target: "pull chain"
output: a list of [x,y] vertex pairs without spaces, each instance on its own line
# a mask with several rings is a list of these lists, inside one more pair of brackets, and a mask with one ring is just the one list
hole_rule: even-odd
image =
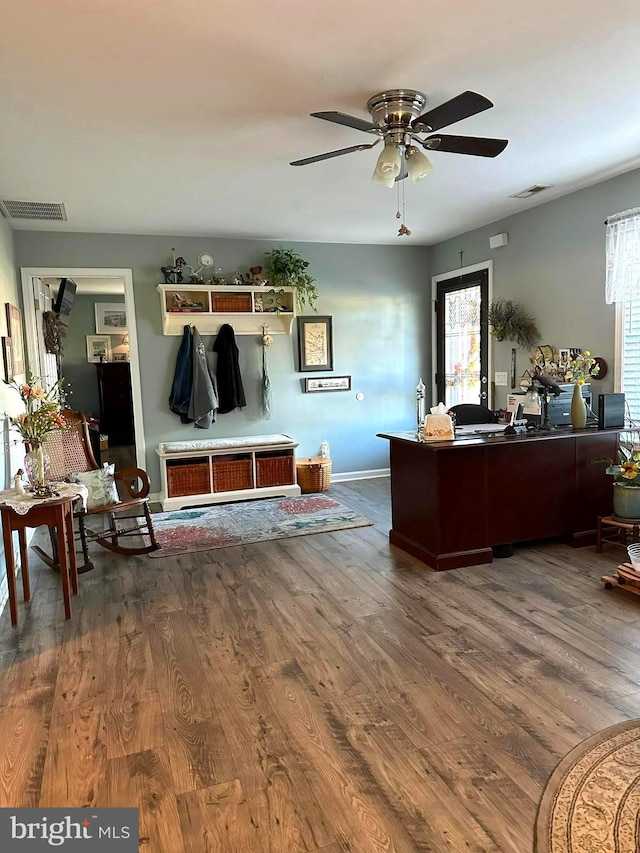
[[[398,236],[411,236],[411,230],[405,225],[406,213],[406,202],[404,181],[397,181],[398,185],[402,184],[402,188],[398,187],[398,211],[396,215],[397,219],[402,219],[402,221],[398,232]],[[400,214],[400,193],[401,191],[402,203],[402,217]]]

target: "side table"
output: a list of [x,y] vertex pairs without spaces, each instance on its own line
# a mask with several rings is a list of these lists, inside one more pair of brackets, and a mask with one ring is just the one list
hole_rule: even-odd
[[626,548],[628,544],[636,543],[640,541],[640,521],[624,521],[613,516],[597,517],[597,534],[596,549],[597,553],[602,553],[604,543],[608,542],[613,544],[620,545]]
[[74,595],[78,594],[78,576],[74,543],[73,504],[77,494],[34,502],[26,512],[18,512],[6,503],[0,505],[3,533],[7,579],[12,627],[18,624],[15,564],[12,533],[17,530],[21,557],[23,596],[25,603],[30,600],[30,585],[26,536],[25,529],[45,525],[56,528],[65,614],[66,620],[71,618],[70,586]]

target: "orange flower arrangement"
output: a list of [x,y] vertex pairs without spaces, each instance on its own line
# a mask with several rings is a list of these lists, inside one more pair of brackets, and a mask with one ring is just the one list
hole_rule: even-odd
[[20,434],[25,444],[35,447],[41,444],[45,436],[50,432],[67,428],[67,424],[61,414],[61,410],[64,403],[64,394],[62,388],[63,379],[58,380],[48,391],[43,386],[42,381],[38,378],[30,375],[28,383],[19,384],[15,382],[5,382],[18,393],[25,407],[25,411],[17,416],[9,418],[10,423]]

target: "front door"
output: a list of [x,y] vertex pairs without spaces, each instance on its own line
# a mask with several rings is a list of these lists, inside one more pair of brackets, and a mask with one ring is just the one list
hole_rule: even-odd
[[444,402],[447,408],[464,403],[473,403],[489,406],[488,355],[488,268],[449,278],[437,282],[436,299],[436,378],[437,402]]

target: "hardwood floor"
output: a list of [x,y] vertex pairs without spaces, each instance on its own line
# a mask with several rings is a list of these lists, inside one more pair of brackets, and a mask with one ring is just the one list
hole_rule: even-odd
[[141,849],[157,853],[254,853],[304,851],[531,852],[533,827],[541,789],[561,756],[593,731],[640,714],[640,601],[619,591],[604,592],[598,578],[620,560],[613,545],[603,555],[554,543],[518,549],[515,556],[486,566],[436,573],[388,544],[389,512],[388,479],[332,485],[330,494],[374,520],[375,526],[162,559],[124,558],[94,548],[98,569],[81,577],[72,620],[64,622],[59,579],[32,555],[33,601],[19,607],[20,629],[12,630],[7,612],[0,623],[0,806],[139,806]]

